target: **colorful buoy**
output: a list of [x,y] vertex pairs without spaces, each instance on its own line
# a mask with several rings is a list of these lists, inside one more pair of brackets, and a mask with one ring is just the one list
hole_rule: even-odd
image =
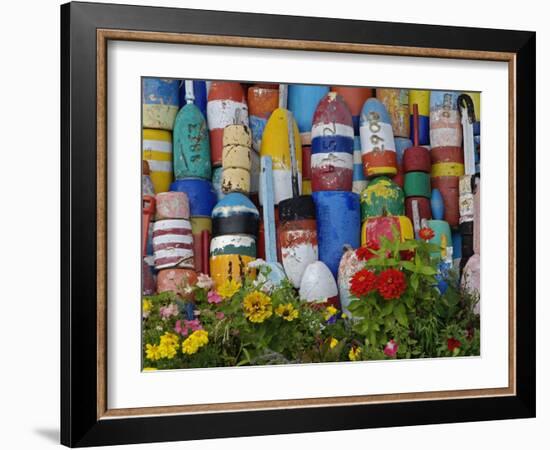
[[187,100],[190,96],[190,90],[192,90],[192,102],[198,107],[202,114],[204,118],[206,118],[207,112],[207,95],[208,97],[206,82],[202,80],[181,80],[179,87],[179,102],[180,108],[187,104],[186,98]]
[[443,198],[439,189],[433,188],[431,191],[431,199],[430,204],[432,212],[433,218],[437,220],[443,220],[444,214],[444,205]]
[[249,128],[243,125],[229,125],[224,129],[223,138],[223,150],[222,161],[223,171],[221,188],[223,193],[236,192],[241,192],[247,195],[250,191],[251,150],[252,138]]
[[364,222],[368,217],[391,215],[399,216],[404,214],[404,205],[405,197],[402,189],[395,183],[387,177],[383,176],[371,180],[367,187],[362,191],[360,200],[361,202],[361,218]]
[[391,122],[394,136],[397,137],[409,138],[410,133],[409,104],[409,90],[405,89],[381,88],[376,88],[376,96],[385,106],[391,118]]
[[364,173],[363,168],[361,157],[361,144],[359,136],[354,136],[353,164],[353,176],[352,191],[359,194],[367,187],[368,183]]
[[406,197],[422,197],[431,198],[431,192],[430,175],[425,172],[409,172],[405,174],[404,181],[404,191]]
[[267,120],[273,111],[278,108],[279,96],[279,89],[272,87],[267,87],[255,85],[248,88],[248,92],[247,101],[249,109],[249,119],[252,136],[253,149],[259,153],[261,146],[261,141]]
[[170,131],[150,129],[143,129],[143,138],[142,142],[143,152],[143,160],[147,161],[150,171],[150,177],[156,193],[167,192],[173,179],[172,150],[172,136]]
[[367,100],[362,110],[360,130],[361,139],[362,159],[365,175],[368,177],[379,175],[395,175],[397,172],[397,162],[394,138],[392,128],[390,117],[385,107],[379,100],[371,98]]
[[257,236],[258,232],[259,212],[252,202],[244,195],[240,193],[232,192],[218,202],[212,211],[212,233],[213,237],[229,234],[245,234],[253,236]]
[[412,141],[408,138],[399,137],[395,137],[394,140],[396,148],[396,153],[397,161],[398,165],[402,165],[405,151],[407,149],[413,145]]
[[320,261],[316,261],[307,266],[303,274],[299,291],[300,299],[307,302],[325,302],[325,304],[339,308],[338,291],[337,285],[333,274],[325,264]]
[[329,91],[329,86],[311,85],[306,85],[290,84],[288,87],[288,109],[292,112],[297,124],[301,138],[302,145],[311,145],[311,131],[313,123],[313,116],[319,102]]
[[430,145],[432,148],[437,147],[460,147],[462,142],[462,132],[461,121],[457,103],[459,93],[448,91],[431,91],[430,98]]
[[452,246],[453,248],[451,229],[448,222],[441,220],[428,220],[427,223],[429,228],[433,229],[434,236],[429,242],[436,245],[440,248],[440,251],[433,254],[433,256],[439,255],[442,259],[447,257],[448,254],[452,252]]
[[321,99],[314,114],[311,135],[312,139],[311,150],[311,176],[313,192],[330,190],[339,191],[351,191],[352,187],[354,134],[351,114],[342,97],[331,91]]
[[397,236],[403,243],[405,240],[414,239],[413,226],[409,218],[405,216],[384,216],[380,217],[376,217],[368,218],[363,224],[361,232],[361,245],[365,245],[369,244],[380,245],[382,237],[386,237],[389,241],[394,241],[394,230],[397,234]]
[[459,224],[460,213],[459,215],[459,177],[455,176],[442,176],[432,178],[431,183],[433,188],[437,188],[442,196],[444,205],[444,219],[448,222],[451,227],[457,227]]
[[317,234],[315,216],[315,207],[311,196],[301,196],[283,201],[279,204],[279,226],[278,233],[281,250],[281,262],[288,277],[294,287],[299,288],[301,283],[302,276],[306,268],[309,264],[318,260],[318,249]]
[[325,263],[329,268],[334,276],[337,276],[338,267],[346,244],[354,248],[359,247],[360,237],[360,206],[359,195],[349,191],[320,191],[313,193],[313,199],[315,204],[319,253],[319,260]]
[[[270,117],[265,128],[261,146],[261,156],[268,156],[272,157],[273,171],[274,199],[275,206],[281,201],[292,197],[292,185],[291,162],[288,127],[288,111],[283,108],[277,108]],[[298,183],[300,187],[302,180],[301,174],[302,150],[298,127],[292,118],[294,134],[294,142],[298,167]],[[260,194],[260,203],[262,203],[262,199]]]
[[185,192],[188,196],[190,208],[190,217],[210,217],[213,209],[217,201],[217,197],[211,182],[207,180],[199,178],[188,178],[174,181],[170,186],[170,191],[181,192]]
[[227,125],[249,125],[248,110],[243,89],[241,84],[236,82],[212,82],[208,94],[207,115],[208,125],[210,132],[211,160],[213,167],[220,166],[222,162],[223,138],[223,131]]
[[217,201],[221,200],[224,196],[225,195],[222,190],[223,167],[220,166],[213,169],[212,182],[213,188],[215,192],[217,200]]
[[170,220],[160,220],[153,223],[153,239],[154,261],[157,270],[174,267],[185,268],[194,268],[193,239],[190,221],[187,219],[174,219]]
[[[428,145],[430,142],[429,128],[430,120],[430,91],[426,90],[413,90],[409,90],[410,120],[410,127],[411,131],[410,136],[411,140],[414,140],[415,131],[418,130],[418,145]],[[414,119],[412,105],[418,104],[418,126],[414,126]]]
[[142,91],[142,127],[155,129],[172,130],[176,115],[179,109],[179,85],[180,81],[175,79],[143,78]]
[[433,147],[430,152],[432,165],[431,168],[431,173],[432,177],[439,177],[454,176],[458,177],[464,175],[464,155],[462,147]]
[[182,192],[164,192],[156,195],[155,202],[156,200],[156,213],[155,220],[174,219],[189,219],[189,201],[186,193]]
[[176,179],[180,179],[188,177],[198,177],[207,179],[211,178],[210,146],[207,126],[206,121],[199,108],[192,103],[187,103],[178,113],[175,120],[173,135],[173,144],[174,174]]

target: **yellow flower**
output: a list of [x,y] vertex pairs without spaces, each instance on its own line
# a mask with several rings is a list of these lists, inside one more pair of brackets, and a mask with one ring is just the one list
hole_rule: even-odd
[[160,339],[160,344],[163,345],[173,345],[177,346],[179,343],[179,337],[177,334],[169,332],[165,332],[165,333]]
[[360,347],[352,347],[350,350],[348,355],[350,360],[352,361],[356,361],[360,359],[361,353],[362,351]]
[[142,304],[142,309],[144,313],[149,312],[151,311],[152,307],[152,303],[151,301],[147,299],[143,299]]
[[331,305],[327,306],[329,307],[326,307],[324,315],[325,320],[328,320],[333,316],[338,313],[338,309]]
[[158,368],[150,367],[145,367],[144,366],[143,371],[149,372],[150,371],[156,371],[157,369]]
[[200,348],[208,343],[208,332],[204,330],[197,330],[191,334],[188,338],[183,341],[182,346],[182,353],[190,355],[196,353]]
[[146,358],[150,360],[158,360],[162,358],[160,350],[158,345],[146,344]]
[[347,314],[346,313],[342,313],[341,318],[344,319],[348,318]]
[[339,341],[335,338],[332,337],[330,338],[329,347],[332,349],[338,345]]
[[287,321],[291,322],[299,316],[299,313],[290,302],[286,304],[282,304],[278,306],[275,310],[275,313],[280,317]]
[[161,343],[158,347],[162,358],[172,359],[176,356],[177,352],[177,345],[176,345],[164,342],[166,343]]
[[232,279],[225,281],[216,289],[219,295],[224,298],[227,299],[231,298],[241,288],[241,284],[237,281]]
[[246,295],[243,301],[243,307],[245,312],[245,316],[250,322],[257,323],[261,323],[272,315],[272,306],[270,297],[263,293],[258,291],[254,291]]

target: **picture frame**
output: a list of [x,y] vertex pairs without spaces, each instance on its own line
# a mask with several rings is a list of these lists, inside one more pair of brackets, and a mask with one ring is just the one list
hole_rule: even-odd
[[[532,32],[334,19],[72,2],[61,6],[61,262],[61,444],[73,447],[291,433],[534,417],[535,413],[535,175],[535,57],[536,35]],[[258,402],[212,403],[201,405],[180,405],[130,409],[110,409],[107,403],[107,244],[107,149],[108,123],[106,99],[107,85],[107,45],[108,41],[124,41],[269,49],[452,59],[484,60],[507,62],[509,71],[508,152],[508,249],[509,253],[508,320],[508,387],[502,388],[346,397],[296,398]]]

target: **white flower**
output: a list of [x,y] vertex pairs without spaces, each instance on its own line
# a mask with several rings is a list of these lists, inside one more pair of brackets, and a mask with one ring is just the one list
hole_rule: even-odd
[[210,276],[202,273],[198,275],[198,280],[196,284],[196,286],[200,288],[210,290],[213,286],[213,281]]
[[263,267],[266,264],[264,260],[260,258],[257,259],[252,261],[247,264],[247,267],[251,269],[255,269]]

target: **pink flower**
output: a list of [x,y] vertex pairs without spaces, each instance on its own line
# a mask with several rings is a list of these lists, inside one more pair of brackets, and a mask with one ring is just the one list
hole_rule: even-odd
[[389,357],[395,357],[398,350],[398,345],[392,338],[386,345],[384,348],[384,354]]
[[183,320],[183,327],[181,319],[176,322],[174,329],[177,333],[186,336],[189,334],[189,330],[193,332],[198,330],[202,330],[203,328],[198,319],[192,320]]
[[219,311],[217,312],[216,312],[215,316],[218,320],[222,320],[225,316],[225,314],[223,312]]
[[196,286],[203,289],[211,289],[213,286],[213,281],[210,276],[202,273],[198,275],[197,280]]
[[207,299],[208,303],[214,304],[218,304],[219,303],[223,300],[221,296],[214,290],[210,290],[207,295]]
[[174,303],[173,303],[168,306],[159,308],[159,313],[162,319],[167,319],[171,317],[172,316],[177,316],[179,313],[178,306]]

